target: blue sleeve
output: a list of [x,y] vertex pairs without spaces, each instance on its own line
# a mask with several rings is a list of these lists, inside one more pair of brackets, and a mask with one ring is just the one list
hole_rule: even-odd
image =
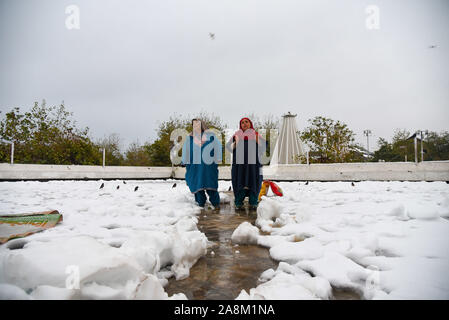
[[188,143],[190,143],[190,138],[191,137],[187,136],[186,140],[183,145],[182,150],[182,162],[181,162],[183,165],[190,164],[190,156],[189,152],[188,152],[190,148],[188,148]]
[[222,162],[223,153],[221,141],[214,135],[214,139],[215,147],[214,146],[215,152],[214,154],[215,158],[215,163],[218,164]]

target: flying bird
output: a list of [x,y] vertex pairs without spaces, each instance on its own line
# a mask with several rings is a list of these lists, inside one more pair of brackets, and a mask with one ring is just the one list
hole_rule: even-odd
[[104,186],[104,183],[102,183],[100,187],[101,190]]
[[431,48],[436,48],[438,46],[434,45],[432,45],[427,48],[433,49]]
[[126,184],[126,181],[123,181],[123,184]]
[[134,192],[138,190],[139,187],[137,185],[134,190]]
[[213,33],[209,33],[209,38],[210,36],[211,40],[214,40],[215,38],[215,34]]
[[116,189],[118,190],[120,188],[119,184]]

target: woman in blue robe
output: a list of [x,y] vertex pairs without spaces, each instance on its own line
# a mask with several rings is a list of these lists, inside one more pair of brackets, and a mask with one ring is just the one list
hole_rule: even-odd
[[218,163],[221,158],[222,150],[220,142],[214,133],[210,131],[206,131],[203,122],[197,119],[192,119],[193,131],[187,138],[183,146],[182,153],[182,162],[186,168],[185,180],[191,192],[194,193],[195,200],[200,207],[204,207],[206,200],[206,192],[209,200],[216,210],[219,208],[220,200],[218,190]]

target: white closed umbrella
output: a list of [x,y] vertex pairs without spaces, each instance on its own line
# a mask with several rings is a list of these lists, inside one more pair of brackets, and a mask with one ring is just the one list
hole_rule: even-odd
[[270,166],[275,166],[279,164],[294,164],[297,157],[305,154],[303,144],[299,136],[296,124],[296,116],[289,112],[283,116],[283,121],[277,141],[275,147],[273,151],[273,155],[271,159]]

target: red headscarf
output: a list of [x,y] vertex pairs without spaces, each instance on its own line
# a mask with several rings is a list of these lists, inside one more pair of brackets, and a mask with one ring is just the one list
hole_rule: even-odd
[[[245,117],[241,119],[239,123],[240,130],[236,131],[234,135],[234,136],[238,135],[241,140],[256,140],[256,138],[259,134],[255,130],[252,122],[249,118]],[[245,121],[245,119],[249,121],[250,125],[250,129],[248,129],[244,132],[241,124],[244,119]]]
[[239,125],[240,129],[244,130],[242,128],[241,122],[242,123],[243,120],[248,120],[250,124],[250,128],[253,129],[254,129],[252,121],[248,118],[246,117],[245,117],[240,120]]

